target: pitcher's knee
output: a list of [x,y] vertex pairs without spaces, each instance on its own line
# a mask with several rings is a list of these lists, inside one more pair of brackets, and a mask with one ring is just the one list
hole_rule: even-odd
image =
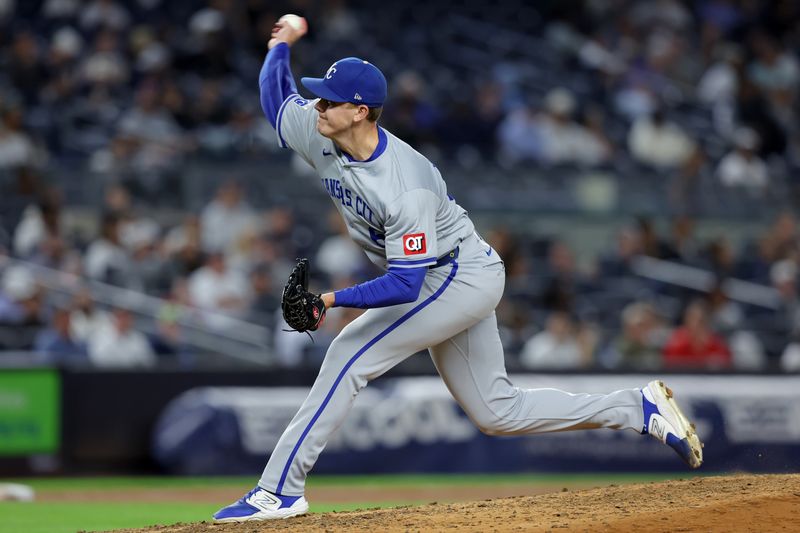
[[485,413],[478,416],[472,416],[471,418],[480,431],[484,434],[491,436],[507,435],[511,430],[507,421],[500,417],[492,413]]
[[511,389],[505,394],[489,400],[478,409],[470,411],[469,415],[481,432],[488,435],[494,436],[514,434],[518,431],[518,424],[517,420],[519,415],[520,397],[518,389]]

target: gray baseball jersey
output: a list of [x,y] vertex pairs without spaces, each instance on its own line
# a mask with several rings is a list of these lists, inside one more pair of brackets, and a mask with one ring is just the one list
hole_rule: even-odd
[[[306,477],[331,435],[342,423],[357,393],[370,381],[420,350],[428,349],[436,367],[455,399],[478,427],[487,434],[525,434],[591,428],[627,428],[641,431],[643,426],[642,394],[638,388],[605,394],[573,394],[551,389],[520,389],[508,380],[494,310],[502,295],[505,278],[504,264],[495,251],[475,233],[466,212],[447,195],[446,187],[436,167],[409,146],[386,131],[376,154],[366,162],[351,161],[334,143],[317,132],[315,103],[294,95],[285,100],[278,114],[277,129],[280,145],[293,149],[317,170],[326,189],[346,221],[350,234],[377,265],[403,267],[439,265],[428,270],[419,297],[415,302],[368,310],[344,328],[331,344],[307,399],[281,436],[258,483],[263,488],[279,495],[302,496]],[[447,262],[435,261],[457,247],[457,253],[449,254]]]
[[364,250],[372,262],[381,268],[432,266],[439,257],[451,251],[463,239],[474,232],[474,227],[466,212],[448,195],[446,185],[437,168],[423,156],[395,136],[382,129],[381,141],[383,153],[372,161],[352,161],[332,141],[316,132],[317,112],[314,108],[316,101],[294,96],[285,101],[278,115],[279,141],[282,146],[292,148],[317,171],[326,190],[346,222],[350,235]]

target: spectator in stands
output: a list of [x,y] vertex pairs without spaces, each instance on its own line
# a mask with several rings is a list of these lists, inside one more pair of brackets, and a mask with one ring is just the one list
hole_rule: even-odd
[[553,164],[569,163],[592,166],[607,162],[611,155],[611,151],[607,140],[577,123],[573,117],[577,106],[574,96],[569,90],[562,88],[557,88],[550,91],[545,98],[545,112],[539,117],[538,124],[543,144],[543,161]]
[[133,208],[133,202],[129,190],[122,184],[115,183],[108,186],[104,192],[103,201],[103,209],[104,213],[121,218],[128,217]]
[[[366,257],[361,249],[348,234],[347,229],[342,218],[335,209],[331,209],[328,214],[328,227],[334,234],[326,238],[321,244],[317,252],[315,265],[331,279],[357,277],[366,267],[365,263]],[[332,286],[345,286],[334,283]]]
[[622,333],[616,337],[601,356],[605,365],[612,367],[633,370],[656,370],[662,367],[662,349],[668,338],[669,332],[654,306],[646,302],[633,302],[624,308],[622,314]]
[[541,161],[544,156],[544,142],[535,111],[527,105],[523,105],[507,114],[497,128],[498,142],[500,148],[498,164],[510,167],[525,161]]
[[109,28],[118,31],[125,29],[128,25],[130,21],[130,17],[125,8],[112,0],[92,0],[82,11],[80,18],[81,27],[90,30],[98,28]]
[[232,246],[227,252],[226,257],[230,268],[236,270],[247,273],[251,271],[255,265],[263,261],[260,255],[263,243],[263,235],[261,229],[254,224],[242,232]]
[[2,119],[0,126],[0,171],[26,166],[35,165],[41,158],[34,143],[23,127],[23,110],[19,107],[4,108],[0,107],[0,115]]
[[734,150],[723,157],[717,168],[717,176],[722,183],[729,187],[741,187],[757,193],[763,193],[769,184],[769,172],[765,163],[756,153],[758,142],[757,134],[749,128],[739,128],[734,135]]
[[130,68],[127,60],[121,49],[119,33],[107,28],[102,28],[95,34],[91,52],[87,55],[80,66],[80,82],[91,87],[90,93],[101,94],[102,90],[121,88],[130,78]]
[[709,292],[706,298],[708,304],[709,318],[709,326],[715,331],[723,333],[734,333],[741,327],[744,320],[744,311],[741,305],[729,298],[721,283],[717,283]]
[[550,245],[547,254],[547,269],[543,274],[542,307],[546,309],[568,312],[573,310],[575,295],[581,285],[582,277],[578,271],[572,250],[563,241],[553,240]]
[[26,207],[21,219],[14,232],[14,253],[21,258],[28,258],[36,254],[41,243],[49,238],[61,238],[61,196],[55,189],[50,189],[41,194],[37,202]]
[[240,272],[228,268],[224,254],[220,252],[212,252],[208,254],[205,266],[193,272],[189,278],[188,285],[189,297],[192,304],[202,309],[232,316],[242,316],[246,311],[249,303],[250,289],[247,278]]
[[628,136],[628,148],[631,154],[637,161],[661,170],[672,170],[685,168],[694,163],[692,159],[698,157],[698,150],[695,142],[685,131],[676,124],[666,118],[664,109],[660,108],[648,116],[641,116],[635,120]]
[[205,256],[202,250],[201,241],[202,233],[199,216],[190,214],[184,220],[182,224],[174,227],[166,234],[164,241],[164,251],[167,255],[175,273],[180,276],[187,276],[205,264]]
[[767,366],[767,357],[764,344],[756,333],[756,332],[748,330],[739,330],[731,333],[728,337],[727,342],[730,348],[732,361],[732,367],[738,370],[752,372],[762,371]]
[[784,210],[777,215],[771,227],[767,232],[767,236],[771,242],[771,246],[774,250],[774,259],[783,258],[796,251],[799,243],[798,240],[799,237],[796,217],[792,211]]
[[524,346],[520,358],[520,364],[529,369],[574,369],[588,367],[591,363],[591,353],[586,353],[582,350],[575,324],[569,314],[562,312],[554,312],[548,317],[545,329],[532,337]]
[[528,305],[518,299],[512,300],[508,298],[504,298],[496,309],[499,333],[506,357],[506,364],[510,373],[520,366],[519,357],[525,344],[533,335],[537,328],[530,309]]
[[145,196],[152,199],[173,185],[169,181],[169,173],[174,170],[187,146],[181,129],[163,105],[163,99],[157,84],[154,80],[144,80],[137,89],[135,105],[122,116],[118,124],[118,135],[123,139],[133,144],[135,148],[131,158],[131,165],[137,172],[137,184]]
[[93,334],[100,330],[111,326],[111,318],[107,312],[97,307],[90,292],[87,289],[77,291],[71,303],[70,324],[71,337],[77,342],[85,345]]
[[161,362],[171,362],[176,363],[182,368],[191,368],[195,365],[197,358],[196,350],[186,344],[187,331],[181,327],[179,320],[184,314],[186,308],[174,301],[165,305],[160,309],[156,318],[156,333],[147,336],[149,343]]
[[0,285],[0,349],[11,350],[31,350],[38,330],[45,324],[44,315],[43,294],[35,279],[25,266],[13,265],[7,267],[3,273]]
[[91,362],[98,367],[115,368],[153,367],[156,363],[156,356],[150,343],[145,335],[133,328],[134,323],[131,313],[127,309],[115,308],[113,312],[112,323],[91,333],[88,342],[88,351]]
[[37,335],[34,344],[34,349],[37,353],[40,360],[50,364],[81,364],[89,362],[87,350],[85,343],[73,337],[70,319],[70,310],[62,307],[54,309],[49,328],[40,331]]
[[121,286],[125,286],[128,277],[129,267],[129,254],[121,244],[120,235],[120,219],[114,215],[105,215],[101,223],[100,236],[89,245],[85,257],[85,272],[88,277],[101,281]]
[[113,138],[116,124],[123,110],[122,104],[103,83],[98,83],[86,91],[80,91],[77,76],[77,66],[68,63],[69,59],[65,59],[44,91],[43,97],[47,102],[61,135],[55,144],[60,153],[74,153],[83,156],[98,152],[97,160],[93,162],[96,170],[104,167],[111,168],[115,164],[122,168],[122,162],[115,162],[110,150],[106,150],[109,140]]
[[230,33],[229,21],[221,10],[214,7],[204,7],[193,14],[189,19],[188,25],[190,32],[180,50],[180,64],[185,68],[196,73],[201,79],[220,78],[228,76],[234,72],[231,42],[239,36]]
[[790,51],[786,50],[774,37],[761,32],[756,32],[751,42],[756,58],[748,67],[748,74],[756,86],[764,92],[771,106],[776,118],[786,126],[793,125],[796,115],[793,111],[793,105],[800,79],[800,67],[797,60]]
[[661,238],[656,230],[654,221],[650,218],[641,216],[636,221],[639,234],[641,241],[642,253],[648,256],[660,259],[674,258],[675,254],[670,244]]
[[271,271],[268,265],[262,264],[255,267],[250,275],[250,279],[252,295],[251,303],[248,312],[248,320],[255,323],[271,326],[274,322],[274,316],[280,307],[280,295],[273,284]]
[[233,180],[227,180],[219,188],[215,194],[214,198],[202,211],[200,220],[203,250],[214,250],[227,251],[231,249],[244,232],[248,230],[256,224],[256,214],[243,197],[241,187]]
[[122,213],[119,217],[119,233],[120,243],[129,254],[133,254],[144,245],[149,244],[160,245],[161,227],[154,219],[135,214],[133,210]]
[[628,68],[619,87],[614,94],[614,107],[617,113],[631,122],[639,117],[652,114],[658,108],[658,91],[652,87],[653,84],[651,80],[654,76],[640,65],[636,64],[636,67]]
[[230,117],[230,109],[224,98],[220,81],[215,79],[202,80],[197,93],[193,99],[189,115],[193,127],[200,138],[200,146],[213,151],[218,141],[214,138],[220,136],[216,133],[222,133],[219,129],[227,123]]
[[27,268],[21,265],[13,265],[6,268],[2,275],[2,281],[0,285],[0,323],[4,324],[25,326],[43,324],[42,314],[43,316],[42,294],[39,286],[34,277]]
[[512,291],[526,286],[530,278],[530,274],[528,261],[522,249],[523,245],[518,235],[512,233],[510,229],[506,226],[498,226],[491,229],[486,235],[486,240],[498,253],[504,259],[506,271],[506,282],[509,290]]
[[642,253],[641,240],[638,232],[633,227],[625,227],[617,233],[616,246],[613,252],[601,256],[598,264],[597,273],[599,278],[614,278],[627,276],[633,274],[632,267],[633,260]]
[[780,359],[780,367],[782,371],[789,373],[796,373],[800,372],[800,342],[795,341],[789,344],[782,353]]
[[263,226],[265,230],[265,237],[273,253],[273,260],[277,263],[283,263],[286,277],[295,263],[295,258],[303,256],[302,249],[309,245],[310,231],[308,224],[298,217],[292,209],[282,206],[268,209],[263,215]]
[[393,81],[393,89],[394,101],[387,105],[385,111],[382,115],[382,120],[393,133],[407,142],[416,149],[426,151],[430,149],[430,145],[436,141],[436,128],[441,119],[439,110],[430,103],[425,82],[418,72],[408,70],[397,75]]
[[698,7],[697,14],[704,33],[718,33],[725,34],[734,30],[742,21],[745,14],[743,11],[742,6],[728,0],[714,0],[704,3]]
[[17,30],[9,46],[7,64],[3,67],[11,82],[18,90],[26,106],[33,106],[38,102],[40,90],[48,76],[48,72],[43,59],[43,55],[39,45],[39,40],[33,32],[24,30]]
[[683,324],[673,332],[663,349],[664,366],[668,368],[679,368],[700,370],[705,369],[723,369],[731,366],[731,355],[728,347],[722,338],[711,329],[709,322],[709,313],[708,306],[700,300],[695,300],[688,305],[684,313]]
[[0,176],[6,176],[5,183],[0,180],[0,187],[3,192],[0,213],[0,243],[2,243],[2,252],[13,251],[13,238],[16,227],[22,219],[25,211],[30,205],[37,204],[40,200],[40,193],[42,188],[41,179],[39,173],[30,167],[19,167],[13,170],[7,171],[0,170]]
[[[446,155],[454,159],[464,167],[470,167],[482,157],[493,158],[495,154],[495,142],[497,131],[502,119],[501,96],[499,87],[491,82],[480,85],[473,91],[459,95],[452,101],[447,117],[438,124],[437,132],[440,145],[444,148]],[[525,145],[517,139],[512,146]]]
[[718,60],[705,71],[698,83],[698,97],[706,104],[715,108],[722,106],[730,112],[735,102],[739,82],[738,71],[742,68],[743,58],[743,52],[738,46],[732,43],[727,42],[719,46],[716,52]]
[[279,366],[287,368],[302,366],[306,359],[306,354],[312,350],[316,342],[309,335],[298,335],[297,332],[292,331],[284,320],[281,313],[275,313],[273,332],[273,352],[275,361]]
[[729,277],[735,277],[737,274],[737,260],[735,252],[729,240],[723,236],[714,239],[707,243],[702,254],[703,260],[703,266],[711,271],[716,276],[717,280],[723,280]]
[[797,235],[796,220],[792,212],[784,211],[777,216],[771,226],[763,234],[758,236],[755,242],[748,244],[738,258],[737,267],[737,272],[743,279],[763,284],[774,284],[774,278],[771,271],[774,263],[791,255],[797,248]]
[[171,286],[172,278],[171,268],[163,251],[162,243],[157,233],[140,233],[135,239],[131,239],[130,244],[131,252],[130,256],[129,277],[126,284],[129,288],[162,297],[168,293]]
[[346,2],[342,0],[329,0],[323,3],[323,11],[319,19],[322,26],[322,31],[327,38],[335,42],[345,41],[350,42],[354,40],[356,35],[360,34],[362,30],[359,18],[354,15],[353,8],[348,7]]
[[759,90],[749,77],[742,75],[739,80],[739,87],[733,123],[739,126],[749,128],[756,132],[758,141],[758,155],[763,158],[772,155],[783,155],[787,145],[787,133],[775,117],[769,103],[766,99],[763,92]]
[[694,219],[686,215],[680,215],[673,218],[670,225],[670,239],[664,246],[662,258],[668,260],[681,262],[685,264],[696,264],[699,260],[698,244],[694,234],[695,223]]
[[785,335],[800,334],[800,295],[798,295],[798,265],[795,257],[789,257],[775,262],[770,269],[770,278],[772,285],[778,292],[779,296],[778,309],[768,317],[771,329]]

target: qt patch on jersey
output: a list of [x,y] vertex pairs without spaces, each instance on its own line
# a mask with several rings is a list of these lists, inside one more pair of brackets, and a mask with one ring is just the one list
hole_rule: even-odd
[[405,255],[417,255],[426,253],[426,242],[424,233],[416,233],[414,234],[407,234],[402,237],[403,247]]

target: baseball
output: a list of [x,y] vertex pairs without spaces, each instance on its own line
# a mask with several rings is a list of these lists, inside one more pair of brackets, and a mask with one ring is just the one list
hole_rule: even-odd
[[284,22],[290,25],[293,29],[298,30],[302,30],[305,26],[306,22],[304,18],[294,14],[287,14],[282,16],[279,20],[279,22]]

